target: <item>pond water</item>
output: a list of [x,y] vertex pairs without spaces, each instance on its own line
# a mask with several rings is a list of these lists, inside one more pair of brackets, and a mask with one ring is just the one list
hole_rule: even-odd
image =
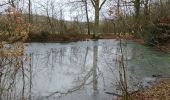
[[[108,92],[113,93],[121,94],[119,80],[119,74],[120,68],[117,63],[120,52],[120,42],[115,40],[99,40],[97,41],[89,41],[66,43],[29,43],[25,50],[25,54],[31,57],[31,61],[29,63],[25,63],[24,66],[29,69],[30,66],[31,71],[25,72],[25,86],[24,95],[30,99],[35,100],[97,100],[112,100],[117,97],[107,94]],[[126,69],[127,75],[127,79],[129,91],[134,91],[148,86],[157,79],[154,75],[161,75],[161,77],[165,77],[169,76],[170,70],[170,55],[136,43],[129,41],[126,44],[124,41],[123,46],[124,61]],[[19,90],[23,90],[21,89],[23,82],[18,81],[18,94],[20,94]]]

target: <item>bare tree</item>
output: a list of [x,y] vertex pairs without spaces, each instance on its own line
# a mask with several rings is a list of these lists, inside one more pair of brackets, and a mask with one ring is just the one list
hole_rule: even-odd
[[[44,11],[45,10],[47,18],[48,23],[50,27],[51,33],[54,33],[54,27],[52,19],[54,18],[52,18],[54,14],[54,1],[52,0],[51,1],[47,1],[43,3],[45,4],[40,4],[42,8],[43,6]],[[51,10],[52,13],[50,13]],[[52,15],[52,16],[51,17],[51,15]]]
[[149,0],[145,0],[144,7],[144,14],[147,18],[148,14],[148,6]]
[[136,18],[138,18],[140,13],[140,1],[142,0],[135,0],[134,3],[135,10],[135,14]]
[[90,24],[89,20],[88,7],[87,0],[83,0],[83,1],[85,5],[86,18],[87,22],[88,31],[88,35],[90,35]]
[[8,2],[0,4],[0,7],[3,6],[10,4],[11,5],[14,7],[15,6],[14,2],[17,0],[8,0]]
[[101,4],[100,3],[101,0],[91,0],[91,2],[95,10],[95,16],[94,29],[94,34],[97,34],[99,31],[99,13],[103,5],[105,4],[106,0],[103,0]]
[[29,9],[28,7],[29,11],[29,24],[31,21],[31,0],[29,0],[29,5],[28,3]]
[[[89,36],[90,34],[90,27],[89,14],[88,7],[89,9],[88,0],[76,0],[74,1],[70,1],[69,4],[73,4],[74,5],[74,9],[78,10],[79,13],[80,11],[80,9],[77,8],[81,8],[82,13],[83,12],[85,11],[85,13],[87,24],[87,32]],[[82,17],[84,15],[83,13]]]

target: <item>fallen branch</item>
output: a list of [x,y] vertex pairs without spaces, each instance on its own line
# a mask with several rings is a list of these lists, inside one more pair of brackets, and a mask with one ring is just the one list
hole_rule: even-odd
[[110,92],[104,92],[107,94],[120,97],[124,97],[122,95]]
[[[111,92],[104,92],[107,94],[119,97],[123,97],[123,95],[121,94],[119,94]],[[138,90],[134,91],[128,94],[130,94],[131,95],[136,93],[140,91],[141,90]]]

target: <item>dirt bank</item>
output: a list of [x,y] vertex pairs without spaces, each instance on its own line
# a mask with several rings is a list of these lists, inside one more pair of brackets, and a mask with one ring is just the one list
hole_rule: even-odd
[[92,35],[82,34],[61,34],[63,35],[59,34],[51,34],[46,36],[41,35],[43,36],[39,35],[30,35],[27,41],[28,42],[65,42],[80,41],[84,41],[90,39],[117,39],[121,38],[129,40],[132,40],[133,38],[133,36],[128,34],[126,34],[119,36],[121,35],[111,34],[98,34],[94,36],[92,33]]
[[[132,94],[131,93],[131,98],[128,100],[170,100],[170,78],[166,78],[168,79],[164,79],[158,82],[159,83],[152,84],[154,85],[150,88],[146,88],[148,89],[141,90]],[[123,100],[122,98],[118,98],[118,100]]]

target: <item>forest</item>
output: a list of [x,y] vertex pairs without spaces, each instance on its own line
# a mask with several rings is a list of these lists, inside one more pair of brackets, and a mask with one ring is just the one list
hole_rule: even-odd
[[83,100],[170,100],[170,15],[170,0],[0,0],[0,100],[80,100],[80,98]]

